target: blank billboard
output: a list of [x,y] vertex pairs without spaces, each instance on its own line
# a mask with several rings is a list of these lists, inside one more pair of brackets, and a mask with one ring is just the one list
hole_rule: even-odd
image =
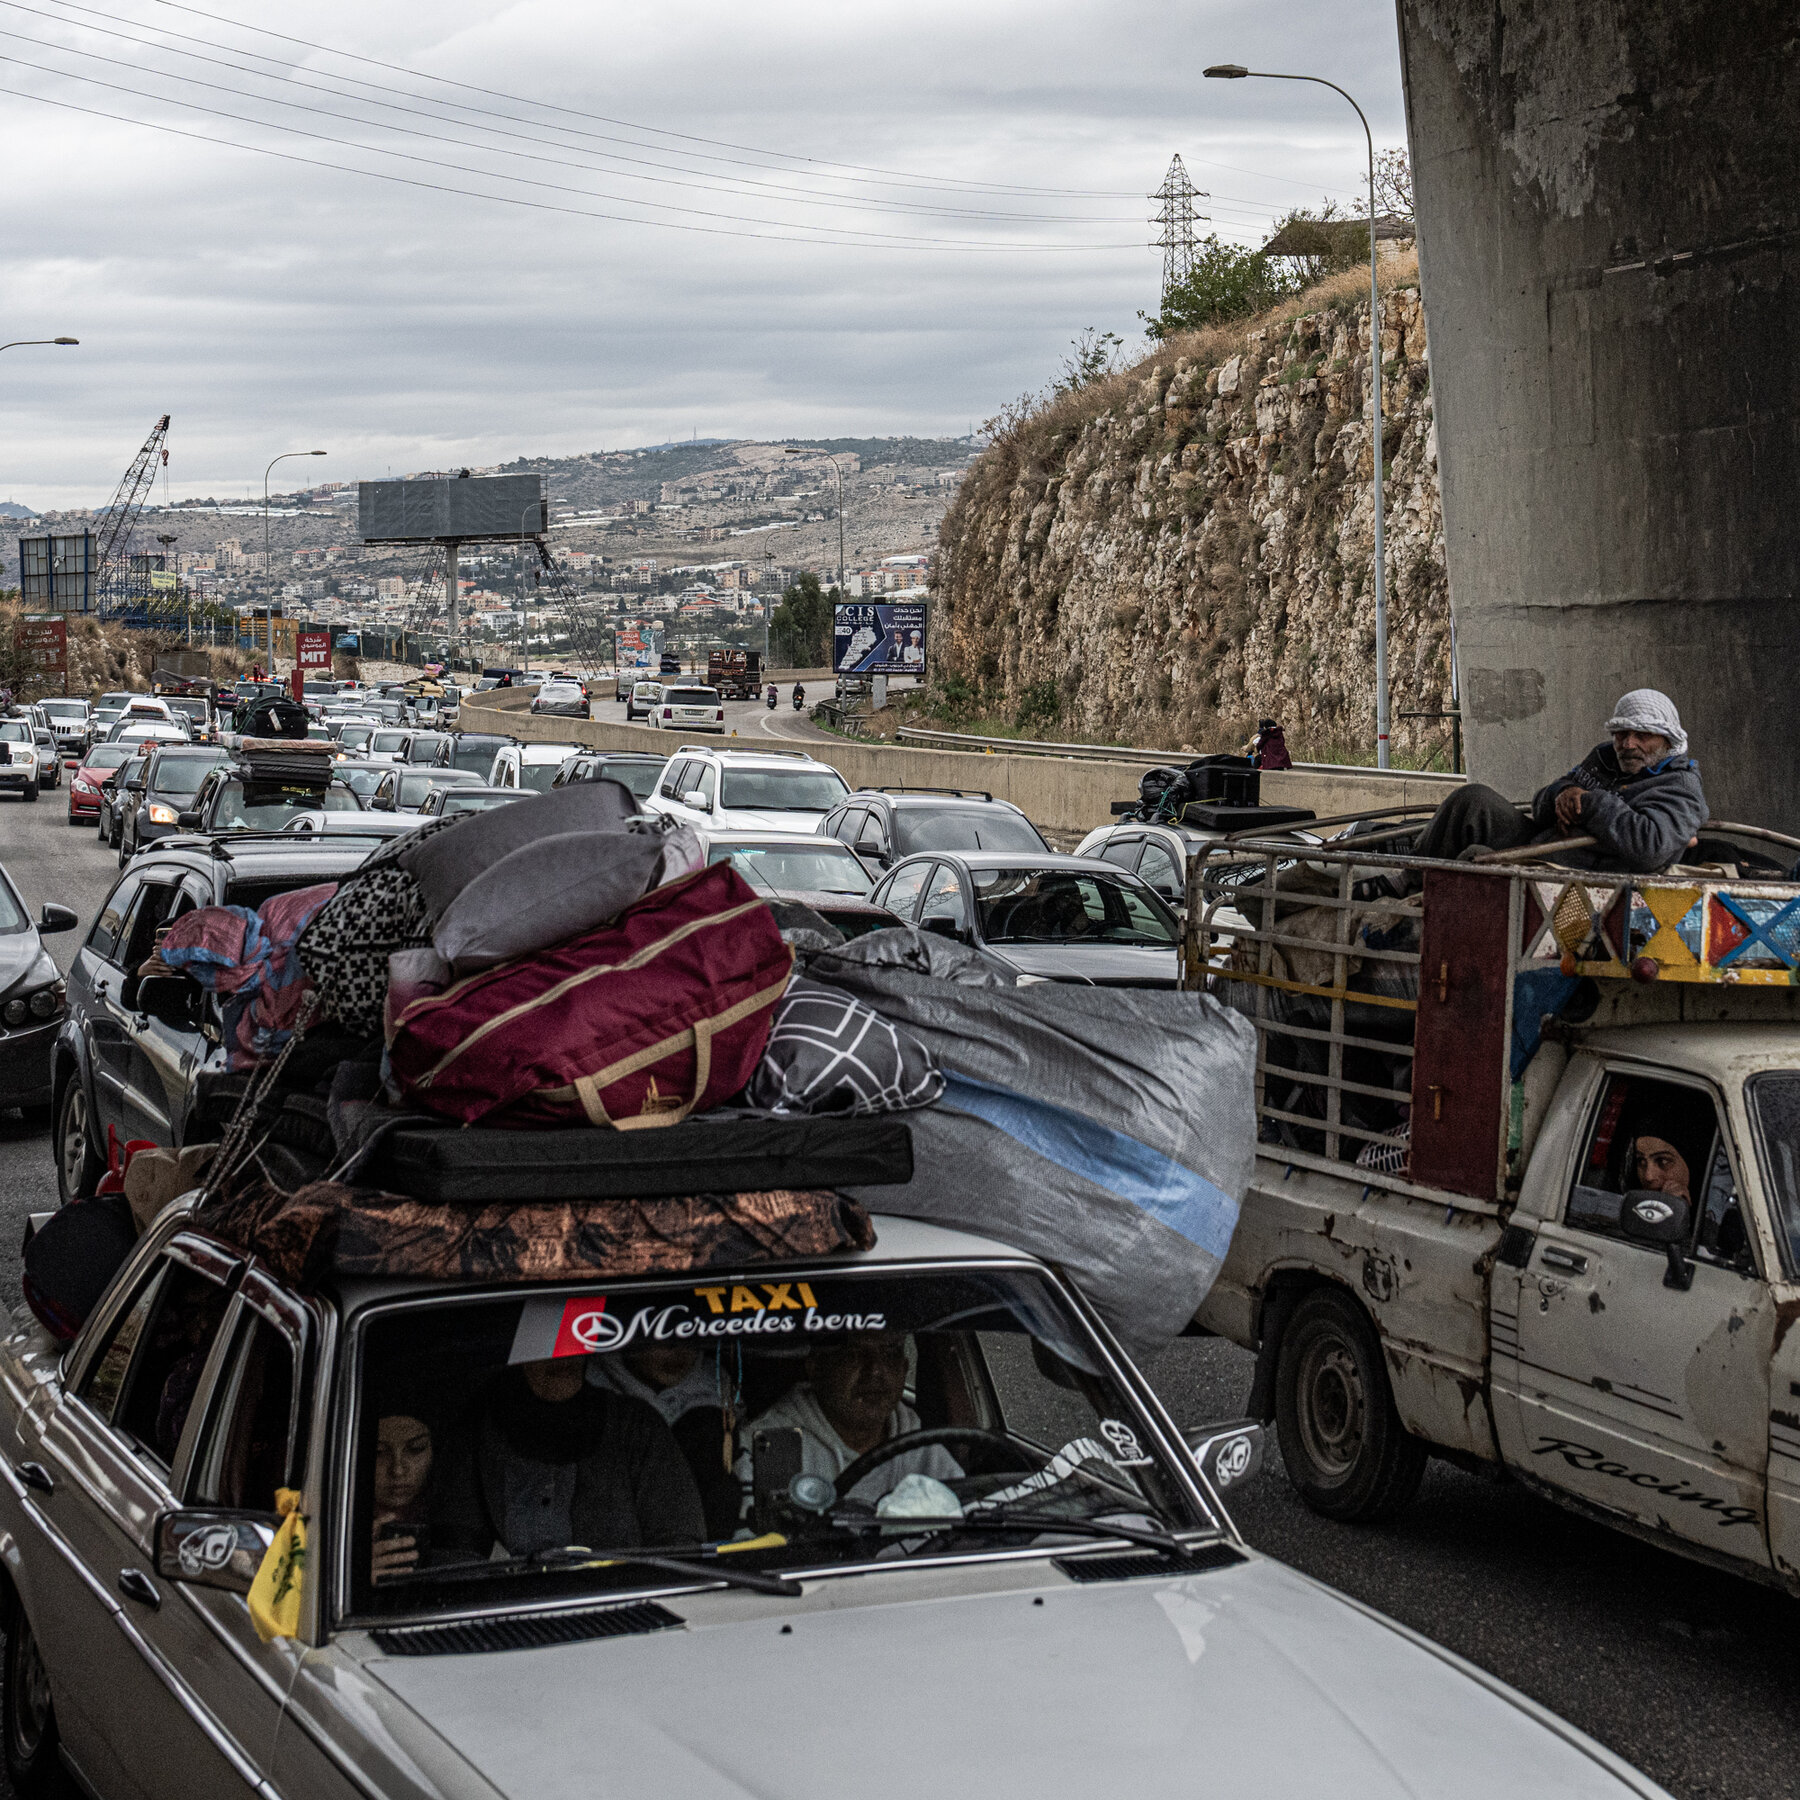
[[93,605],[96,571],[96,551],[93,533],[20,537],[19,541],[22,601],[26,611],[70,613],[86,613]]
[[547,506],[541,475],[502,476],[359,482],[359,533],[366,544],[518,538],[547,530]]

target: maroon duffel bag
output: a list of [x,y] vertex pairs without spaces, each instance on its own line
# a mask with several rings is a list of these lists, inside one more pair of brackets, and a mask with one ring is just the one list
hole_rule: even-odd
[[769,1035],[773,1010],[787,987],[792,957],[767,906],[729,864],[720,862],[648,892],[609,924],[464,979],[404,1007],[390,1046],[391,1068],[409,1101],[465,1122],[556,1125],[583,1123],[627,1129],[669,1125],[738,1093],[757,1066]]

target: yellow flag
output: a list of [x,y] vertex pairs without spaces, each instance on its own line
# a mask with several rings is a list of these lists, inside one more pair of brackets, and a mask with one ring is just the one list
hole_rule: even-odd
[[297,1489],[277,1489],[276,1508],[283,1517],[253,1581],[248,1597],[249,1614],[262,1642],[297,1635],[306,1555],[306,1521],[299,1509],[302,1496]]

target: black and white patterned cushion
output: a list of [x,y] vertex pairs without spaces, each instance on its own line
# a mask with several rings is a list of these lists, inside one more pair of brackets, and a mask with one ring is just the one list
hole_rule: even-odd
[[749,1105],[772,1115],[868,1115],[913,1109],[933,1104],[944,1093],[944,1078],[925,1045],[846,993],[796,975],[778,1008],[764,1055],[744,1094]]

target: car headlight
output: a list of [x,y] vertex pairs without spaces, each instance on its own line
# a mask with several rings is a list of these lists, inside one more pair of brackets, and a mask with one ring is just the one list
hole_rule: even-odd
[[66,998],[66,985],[60,978],[28,994],[16,995],[8,1000],[0,1011],[0,1016],[8,1027],[19,1027],[30,1021],[42,1022],[55,1017],[63,1011]]
[[72,780],[72,790],[88,793],[96,791],[94,784],[85,778],[78,775]]
[[148,815],[151,822],[160,825],[173,825],[178,823],[177,809],[161,803],[152,803],[148,809]]

